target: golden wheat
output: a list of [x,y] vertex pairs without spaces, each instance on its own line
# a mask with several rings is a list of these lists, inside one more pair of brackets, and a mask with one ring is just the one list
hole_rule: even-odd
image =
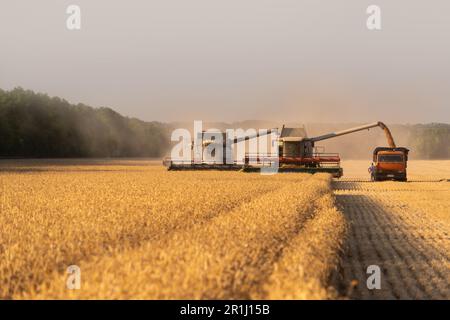
[[135,167],[125,170],[99,166],[88,172],[76,169],[62,172],[47,169],[43,172],[1,173],[1,206],[0,223],[2,230],[0,241],[1,260],[0,265],[0,297],[7,298],[17,293],[32,289],[54,271],[63,272],[68,265],[82,261],[96,255],[106,255],[125,248],[138,246],[142,241],[159,238],[178,230],[187,228],[194,223],[199,224],[232,208],[258,194],[263,194],[279,187],[286,177],[275,180],[258,175],[247,176],[243,181],[237,172],[223,174],[218,172],[198,173],[172,173],[158,167]]
[[[168,172],[158,166],[147,166],[143,161],[71,162],[44,163],[23,161],[17,164],[9,162],[1,166],[0,179],[1,204],[0,223],[2,227],[0,273],[0,298],[119,298],[186,298],[190,299],[211,298],[271,298],[273,281],[281,281],[282,277],[273,272],[275,267],[288,260],[290,249],[307,228],[317,233],[317,242],[306,242],[306,246],[322,252],[323,264],[320,274],[312,271],[309,278],[299,278],[294,268],[291,275],[284,275],[285,282],[291,282],[305,291],[305,298],[328,298],[327,278],[336,264],[336,255],[340,242],[322,241],[319,233],[332,231],[332,237],[341,235],[327,227],[331,222],[341,230],[345,224],[338,212],[327,215],[323,200],[330,196],[330,179],[328,175],[284,174],[266,176],[236,172]],[[80,265],[82,272],[82,290],[67,290],[66,285],[66,268],[73,264]],[[312,257],[306,255],[295,257],[296,261],[305,268],[318,268]],[[308,285],[315,275],[319,278],[315,286]],[[309,227],[314,220],[316,227]]]
[[[0,163],[0,255],[0,298],[69,298],[164,299],[185,298],[242,299],[251,298],[274,299],[315,299],[336,298],[337,294],[330,281],[339,266],[340,252],[347,235],[346,218],[335,206],[328,175],[286,174],[267,176],[237,172],[167,172],[162,167],[135,160],[107,161],[73,161],[25,161]],[[341,200],[357,198],[364,194],[375,201],[375,195],[382,195],[383,204],[396,204],[396,208],[413,212],[426,222],[449,222],[449,182],[422,182],[445,179],[447,163],[429,162],[411,162],[409,175],[421,178],[420,182],[397,183],[393,182],[371,183],[340,182],[335,192]],[[80,266],[82,271],[81,290],[68,290],[66,268],[73,264]],[[407,223],[410,215],[397,215],[397,211],[387,205],[386,210],[393,211],[388,217]],[[347,170],[362,178],[361,163],[347,163]],[[445,275],[445,264],[437,267]],[[447,242],[442,238],[441,246],[447,249]],[[411,172],[412,168],[421,169],[419,173]]]
[[328,180],[314,179],[307,175],[297,175],[295,180],[272,192],[258,196],[225,214],[219,215],[203,226],[194,225],[191,229],[176,233],[168,240],[148,242],[136,249],[126,251],[83,265],[84,279],[84,290],[76,291],[69,291],[64,288],[64,276],[58,275],[41,288],[39,298],[65,298],[69,297],[82,298],[192,298],[196,299],[205,298],[247,298],[258,297],[261,293],[263,283],[271,273],[273,264],[281,250],[296,233],[304,221],[312,214],[314,209],[312,200],[328,192]]
[[275,265],[274,271],[271,275],[265,287],[268,299],[320,299],[327,298],[331,299],[339,297],[337,291],[329,285],[332,281],[331,277],[339,272],[339,261],[342,247],[346,236],[347,224],[341,212],[336,209],[332,196],[328,193],[316,199],[314,215],[304,225],[298,234],[283,251],[282,257]]

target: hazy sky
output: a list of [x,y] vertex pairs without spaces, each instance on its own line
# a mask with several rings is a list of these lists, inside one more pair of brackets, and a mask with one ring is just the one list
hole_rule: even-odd
[[[389,123],[450,122],[450,0],[372,0],[312,1],[292,0],[140,0],[123,1],[101,0],[0,0],[0,88],[9,89],[18,86],[62,97],[74,103],[82,102],[96,107],[108,106],[123,114],[147,120],[173,121],[198,119],[212,121],[229,121],[251,119],[305,122],[339,122],[383,120]],[[366,9],[371,3],[381,6],[382,31],[369,31],[366,27]],[[69,31],[66,27],[66,9],[71,3],[81,6],[81,31]]]

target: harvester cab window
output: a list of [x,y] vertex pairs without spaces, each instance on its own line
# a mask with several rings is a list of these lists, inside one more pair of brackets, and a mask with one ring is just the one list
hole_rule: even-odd
[[378,162],[398,162],[403,162],[403,156],[401,155],[379,155],[378,158]]

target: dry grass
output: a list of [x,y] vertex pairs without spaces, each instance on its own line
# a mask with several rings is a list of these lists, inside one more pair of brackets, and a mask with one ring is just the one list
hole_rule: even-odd
[[[0,223],[2,227],[0,273],[0,298],[238,298],[271,297],[280,285],[300,287],[303,295],[295,294],[284,298],[330,298],[327,280],[335,265],[345,222],[332,205],[329,177],[324,175],[281,174],[273,176],[235,172],[168,172],[158,166],[148,166],[138,161],[127,161],[100,163],[33,163],[24,161],[18,165],[7,163],[0,174],[1,208]],[[75,291],[67,290],[65,269],[73,263],[82,268],[82,289]],[[298,274],[298,269],[282,269],[289,259],[302,266],[303,273]],[[318,236],[303,242],[307,229]],[[302,242],[302,252],[295,250],[297,242]],[[330,225],[339,226],[335,231]],[[312,252],[321,252],[316,257]]]

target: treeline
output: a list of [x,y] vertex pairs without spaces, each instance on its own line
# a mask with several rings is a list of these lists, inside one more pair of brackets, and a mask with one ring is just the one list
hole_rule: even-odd
[[169,146],[169,130],[167,126],[157,122],[145,122],[137,119],[125,117],[109,108],[94,108],[81,104],[73,105],[62,99],[19,88],[9,91],[0,90],[0,157],[161,157]]
[[409,142],[411,146],[419,156],[418,158],[427,159],[450,159],[450,124],[445,124],[436,123],[432,124],[420,124],[411,126],[411,133]]
[[[170,134],[172,129],[179,128],[191,129],[193,122],[165,124],[156,122],[145,122],[137,119],[125,117],[109,108],[94,108],[81,104],[73,105],[62,99],[19,88],[9,91],[0,90],[0,157],[162,157],[170,151]],[[411,159],[450,159],[450,124],[431,123],[433,124],[389,125],[398,146],[411,148]],[[320,142],[328,152],[339,152],[344,159],[368,159],[374,147],[386,145],[385,137],[381,130],[374,129]],[[212,127],[223,130],[230,128],[281,128],[283,122],[251,121],[244,121],[235,123],[204,123],[204,129]],[[360,123],[340,124],[317,124],[305,124],[309,137],[361,125]],[[286,126],[295,126],[300,124],[287,123]],[[384,121],[389,119],[373,119]]]

